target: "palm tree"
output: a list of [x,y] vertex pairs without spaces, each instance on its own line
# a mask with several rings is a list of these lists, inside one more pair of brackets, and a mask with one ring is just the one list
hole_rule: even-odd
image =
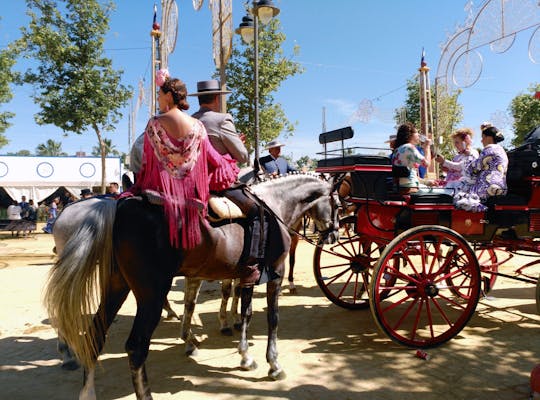
[[[113,144],[111,139],[104,138],[103,140],[104,148],[104,156],[106,157],[110,155],[116,156],[120,155],[119,151],[117,150],[115,145]],[[97,157],[101,156],[101,153],[99,145],[98,146],[94,146],[92,150],[92,155]]]
[[62,144],[51,139],[48,139],[46,143],[39,144],[36,148],[36,155],[41,156],[65,156],[68,154],[62,151]]

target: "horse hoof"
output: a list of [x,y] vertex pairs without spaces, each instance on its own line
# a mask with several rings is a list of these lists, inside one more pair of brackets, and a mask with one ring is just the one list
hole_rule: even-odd
[[186,356],[197,356],[198,354],[198,348],[193,346],[194,347],[187,347],[185,352]]
[[234,323],[233,325],[235,329],[235,330],[240,331],[242,330],[242,323],[240,322],[238,323]]
[[291,295],[295,295],[297,294],[297,290],[294,286],[294,288],[291,288],[290,287],[289,292]]
[[72,371],[76,370],[80,367],[79,363],[75,360],[68,360],[70,361],[63,362],[61,366],[62,369],[68,371]]
[[240,367],[241,367],[242,370],[247,371],[252,371],[257,369],[258,367],[258,363],[257,365],[256,361],[252,360],[251,363],[246,363],[242,362]]
[[277,381],[286,379],[286,374],[283,369],[278,370],[274,370],[270,369],[268,372],[268,375],[272,380]]
[[229,327],[225,328],[220,329],[221,334],[225,336],[233,336],[233,330]]

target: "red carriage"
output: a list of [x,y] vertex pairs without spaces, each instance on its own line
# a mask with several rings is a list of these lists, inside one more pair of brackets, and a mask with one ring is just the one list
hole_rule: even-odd
[[[338,243],[317,248],[314,257],[314,272],[318,284],[328,299],[339,306],[350,309],[370,308],[377,325],[393,340],[409,347],[426,348],[440,345],[458,334],[473,315],[480,297],[491,289],[500,275],[537,284],[536,301],[540,311],[540,285],[536,276],[527,273],[531,266],[540,264],[540,172],[540,153],[533,144],[522,146],[518,158],[509,153],[510,163],[508,174],[509,195],[490,198],[487,212],[471,212],[454,208],[452,194],[423,191],[402,196],[394,189],[392,169],[389,156],[356,154],[359,148],[344,148],[343,140],[353,137],[351,128],[321,134],[319,141],[325,145],[324,158],[319,161],[317,171],[342,179],[346,176],[351,185],[350,200],[354,211],[342,219],[342,234]],[[499,272],[499,268],[515,254],[532,256],[532,261],[510,275]],[[326,151],[326,143],[341,140],[341,150]],[[522,161],[519,166],[512,161],[517,158]]]

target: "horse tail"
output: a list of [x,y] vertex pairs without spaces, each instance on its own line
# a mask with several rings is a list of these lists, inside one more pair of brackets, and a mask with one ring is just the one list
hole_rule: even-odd
[[82,365],[88,368],[94,365],[100,350],[95,340],[100,324],[94,324],[92,318],[107,288],[113,267],[112,234],[117,202],[112,200],[106,200],[98,203],[91,209],[73,234],[67,241],[63,250],[49,273],[44,299],[44,304],[48,312],[52,324],[70,347]]

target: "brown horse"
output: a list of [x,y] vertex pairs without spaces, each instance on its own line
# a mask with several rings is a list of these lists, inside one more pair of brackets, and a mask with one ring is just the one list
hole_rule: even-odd
[[[233,279],[239,277],[237,265],[243,249],[243,227],[235,222],[217,227],[209,227],[201,220],[202,242],[190,251],[176,249],[170,245],[168,230],[162,207],[139,198],[130,198],[118,204],[117,209],[115,202],[104,202],[105,212],[110,217],[102,218],[97,213],[88,215],[79,228],[69,239],[52,269],[45,296],[46,305],[51,319],[79,360],[85,368],[85,383],[80,395],[81,399],[95,399],[94,380],[95,363],[103,347],[107,330],[131,290],[137,300],[137,312],[126,346],[134,389],[138,399],[152,399],[146,376],[145,365],[152,334],[159,321],[162,307],[174,276],[180,275],[200,279]],[[338,225],[336,208],[337,204],[332,184],[310,175],[294,175],[255,185],[252,189],[285,225],[291,225],[309,209],[324,242],[336,241]],[[286,242],[285,251],[277,255],[273,267],[279,276],[267,283],[268,327],[267,361],[270,365],[269,375],[276,380],[285,376],[277,360],[276,346],[278,317],[278,300],[284,268],[283,262],[288,248],[289,236],[285,234]],[[242,368],[251,369],[256,365],[248,353],[247,330],[251,317],[251,301],[253,286],[242,288],[242,335],[239,346]],[[95,228],[114,221],[114,227]],[[88,317],[96,310],[93,320]]]

